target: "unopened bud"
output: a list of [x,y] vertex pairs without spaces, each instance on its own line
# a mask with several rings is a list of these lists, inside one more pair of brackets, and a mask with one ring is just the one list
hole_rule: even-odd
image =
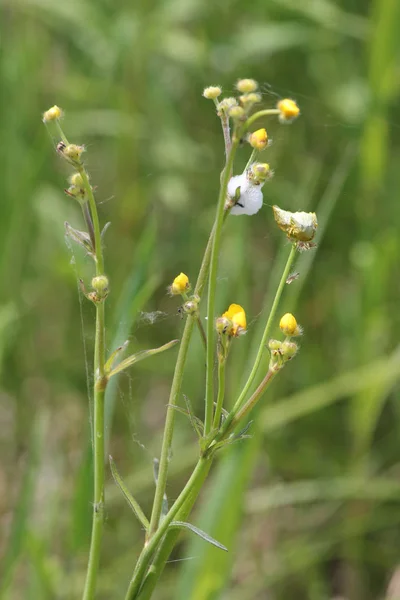
[[251,93],[256,91],[258,87],[258,83],[255,80],[251,79],[242,79],[237,81],[236,86],[237,89],[240,93],[245,94]]
[[273,173],[268,163],[253,163],[248,171],[248,176],[250,181],[254,184],[258,185],[265,182],[268,179],[272,177]]
[[171,295],[181,295],[190,289],[190,285],[188,276],[184,273],[180,273],[174,280],[172,284],[169,287],[169,291]]
[[222,316],[217,318],[215,323],[216,331],[220,334],[230,334],[232,330],[232,325],[233,327],[232,321],[228,318],[224,316]]
[[104,275],[100,275],[93,278],[91,283],[92,287],[96,293],[98,301],[106,298],[108,294],[109,290],[109,283],[108,278]]
[[280,352],[283,361],[287,361],[292,359],[297,353],[299,348],[297,344],[293,342],[289,341],[284,341],[282,344]]
[[82,188],[84,187],[84,181],[82,176],[81,173],[77,172],[70,176],[69,181],[71,185]]
[[285,335],[289,336],[298,335],[297,332],[299,328],[296,318],[290,313],[286,313],[280,320],[279,326],[281,330]]
[[249,135],[248,140],[251,146],[255,149],[260,151],[266,148],[268,144],[268,137],[267,132],[265,128],[260,129],[255,131]]
[[221,95],[222,91],[221,87],[217,86],[210,86],[206,88],[205,88],[203,92],[203,96],[207,99],[215,99],[219,97]]
[[254,92],[252,93],[246,94],[239,96],[239,100],[242,106],[246,109],[250,109],[253,105],[261,102],[262,98],[260,94]]
[[52,121],[61,119],[63,115],[63,113],[62,109],[55,105],[43,113],[42,119],[44,123],[46,123]]
[[73,144],[66,145],[62,142],[59,142],[57,146],[57,151],[71,164],[75,166],[81,166],[81,155],[85,150],[85,146],[80,146]]
[[280,112],[279,119],[282,123],[289,123],[299,116],[300,110],[297,104],[294,100],[286,98],[281,100],[277,103],[277,107]]
[[233,120],[238,121],[242,120],[246,120],[246,114],[243,108],[239,106],[233,106],[233,107],[229,109],[228,114]]
[[193,296],[183,305],[182,310],[187,314],[193,315],[198,313],[200,298],[197,296]]
[[220,117],[222,113],[224,113],[228,114],[230,110],[231,109],[236,106],[238,106],[238,103],[235,97],[229,97],[228,98],[224,98],[218,105],[218,114]]

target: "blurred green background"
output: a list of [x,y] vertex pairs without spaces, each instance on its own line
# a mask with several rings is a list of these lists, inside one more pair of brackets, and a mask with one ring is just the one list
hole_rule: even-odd
[[[156,600],[288,600],[400,598],[399,582],[392,578],[400,562],[399,250],[400,112],[398,107],[400,74],[399,0],[302,0],[205,1],[199,0],[0,0],[1,55],[0,60],[0,200],[0,438],[1,600],[80,598],[88,553],[92,494],[89,431],[93,307],[78,297],[77,277],[91,281],[91,261],[64,239],[64,220],[79,228],[82,224],[79,206],[63,194],[69,170],[55,154],[53,140],[41,122],[41,113],[55,103],[66,109],[64,128],[71,141],[87,145],[87,163],[97,194],[102,222],[112,222],[105,239],[106,267],[112,285],[107,307],[109,349],[130,338],[132,351],[161,345],[182,332],[177,299],[166,296],[166,287],[181,270],[195,280],[213,218],[223,154],[223,141],[213,104],[200,96],[205,86],[218,83],[231,96],[237,77],[253,77],[260,82],[264,106],[273,106],[280,97],[295,97],[302,110],[301,118],[289,127],[272,120],[265,123],[274,144],[263,153],[277,174],[264,188],[265,208],[255,217],[229,218],[223,242],[217,303],[221,312],[233,301],[244,305],[248,314],[249,334],[235,343],[228,371],[228,398],[231,402],[248,369],[289,246],[273,222],[271,204],[290,210],[316,210],[320,221],[317,250],[303,254],[296,265],[301,277],[286,289],[283,310],[291,309],[305,328],[300,355],[280,375],[254,417],[252,438],[226,452],[213,472],[191,520],[230,548],[228,554],[184,535],[155,595]],[[109,387],[107,399],[108,448],[127,483],[149,515],[153,490],[152,459],[158,455],[176,349],[141,363]],[[107,513],[98,599],[123,598],[144,535],[107,472]],[[195,438],[186,419],[178,414],[168,493],[173,500],[186,480],[196,456]],[[183,387],[201,417],[204,379],[204,354],[196,331]],[[235,172],[245,165],[250,151],[243,146]]]

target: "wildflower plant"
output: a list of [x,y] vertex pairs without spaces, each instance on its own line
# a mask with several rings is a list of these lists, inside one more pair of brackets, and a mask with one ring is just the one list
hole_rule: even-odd
[[[283,340],[270,339],[271,329],[276,323],[280,300],[286,284],[291,282],[290,273],[298,250],[311,249],[317,226],[315,213],[291,212],[273,206],[275,222],[287,235],[289,247],[288,257],[259,345],[258,352],[245,384],[235,398],[227,400],[225,390],[225,376],[232,344],[239,344],[247,329],[246,309],[234,302],[226,309],[216,305],[218,262],[224,225],[231,216],[258,214],[263,205],[263,187],[273,175],[268,163],[259,161],[259,155],[270,146],[266,128],[253,129],[254,123],[267,118],[276,118],[283,123],[292,122],[299,114],[299,108],[292,99],[281,99],[275,108],[262,108],[257,81],[242,78],[236,85],[238,96],[222,98],[222,89],[218,86],[207,87],[203,93],[204,98],[212,100],[221,123],[225,146],[225,162],[221,175],[215,217],[196,283],[184,273],[178,274],[168,287],[169,294],[182,300],[179,312],[185,321],[178,351],[167,408],[160,458],[155,461],[156,489],[151,512],[141,508],[119,475],[114,461],[110,458],[110,467],[113,477],[145,531],[143,547],[128,585],[125,600],[147,600],[151,597],[181,529],[186,529],[223,550],[224,546],[188,521],[191,510],[214,461],[220,450],[247,437],[246,417],[260,400],[273,379],[298,352],[298,344],[292,340],[303,333],[295,318],[290,312],[282,316],[279,323]],[[92,436],[94,460],[94,490],[91,544],[83,600],[95,599],[97,577],[99,568],[105,504],[104,489],[105,468],[104,459],[104,392],[111,377],[141,360],[168,349],[178,343],[176,339],[156,349],[143,351],[121,359],[127,343],[106,356],[105,306],[111,288],[105,272],[101,230],[94,193],[84,162],[84,146],[69,143],[61,126],[63,111],[55,105],[43,114],[43,120],[48,127],[53,127],[60,140],[57,145],[57,153],[73,168],[66,194],[77,200],[81,207],[86,229],[80,232],[66,223],[66,234],[75,242],[81,245],[94,262],[94,273],[89,291],[81,281],[81,291],[96,308],[93,397],[94,401],[94,416]],[[198,460],[189,479],[174,502],[168,506],[166,495],[169,461],[176,414],[179,410],[187,416],[198,438],[199,446]],[[203,418],[194,414],[189,401],[182,393],[182,382],[191,338],[195,326],[199,329],[205,347],[206,363]],[[249,151],[249,158],[244,172],[234,176],[235,159],[240,147],[241,152]],[[262,359],[269,352],[269,366],[260,375]],[[206,305],[207,320],[203,323],[200,313],[201,304]],[[219,376],[215,387],[215,370]],[[187,406],[181,406],[184,397]]]

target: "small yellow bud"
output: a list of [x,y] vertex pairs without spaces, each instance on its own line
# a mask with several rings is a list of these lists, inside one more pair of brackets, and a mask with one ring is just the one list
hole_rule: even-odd
[[218,105],[218,115],[220,116],[224,113],[228,113],[233,107],[238,106],[238,103],[235,97],[228,97],[228,98],[224,98]]
[[203,96],[207,99],[213,99],[213,100],[217,98],[221,95],[222,91],[221,87],[217,86],[212,86],[205,88],[203,92]]
[[253,132],[249,135],[248,140],[251,146],[255,149],[260,151],[266,148],[268,144],[268,137],[267,132],[265,128],[260,129]]
[[241,120],[246,120],[246,114],[243,108],[239,106],[232,106],[228,111],[228,115],[234,120],[240,121]]
[[286,123],[290,122],[300,115],[300,110],[297,104],[294,100],[288,99],[284,99],[277,102],[277,107],[280,112],[279,118],[282,123]]
[[69,177],[69,181],[72,186],[77,186],[75,187],[83,188],[84,186],[84,182],[82,176],[79,172],[76,172]]
[[247,323],[246,322],[246,317],[244,309],[240,305],[236,304],[231,304],[228,309],[225,313],[223,313],[222,317],[228,319],[232,322],[232,330],[230,334],[236,337],[246,332]]
[[281,318],[279,326],[281,330],[285,335],[290,336],[295,336],[301,334],[301,328],[299,327],[295,318],[291,313],[287,313]]
[[271,351],[272,352],[280,352],[281,346],[282,346],[282,342],[278,340],[272,339],[270,339],[268,343],[268,347]]
[[262,98],[260,94],[256,93],[248,93],[250,94],[246,94],[239,97],[240,102],[245,109],[250,109],[253,105],[261,102]]
[[64,142],[59,142],[57,145],[57,149],[58,153],[64,157],[68,162],[74,166],[79,167],[81,164],[81,154],[85,151],[85,147],[74,144],[65,145]]
[[258,84],[255,80],[251,79],[241,79],[236,82],[236,87],[239,92],[243,94],[247,94],[251,92],[255,92],[258,88]]
[[268,163],[253,163],[248,171],[248,178],[253,184],[258,185],[264,182],[268,179],[272,177],[273,173]]
[[190,287],[189,280],[187,275],[183,273],[180,273],[174,280],[169,289],[171,295],[180,295],[187,291]]
[[52,121],[61,119],[63,115],[63,113],[62,109],[55,105],[43,113],[42,121],[45,123]]

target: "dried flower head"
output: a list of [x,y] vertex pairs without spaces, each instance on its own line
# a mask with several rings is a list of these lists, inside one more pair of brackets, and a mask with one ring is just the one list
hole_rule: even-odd
[[190,285],[188,276],[184,273],[180,273],[173,281],[173,282],[169,287],[169,293],[172,295],[180,295],[186,292],[190,289]]
[[203,92],[203,96],[207,99],[213,99],[213,100],[217,98],[221,95],[222,91],[221,87],[219,86],[210,86],[206,88],[205,88]]
[[237,90],[242,94],[247,94],[256,91],[258,87],[258,83],[255,80],[251,79],[241,79],[237,81],[236,86]]
[[300,110],[297,104],[294,100],[286,98],[281,100],[277,103],[277,107],[280,112],[279,119],[282,123],[289,123],[299,116]]
[[46,123],[52,121],[61,119],[63,117],[63,113],[62,109],[55,105],[43,113],[42,119],[44,123]]
[[288,238],[292,241],[308,244],[314,237],[318,226],[317,218],[315,213],[299,212],[293,212],[282,210],[277,206],[273,206],[274,218],[279,227],[286,233]]
[[268,144],[268,137],[267,132],[265,128],[261,128],[253,132],[248,136],[248,140],[251,146],[255,149],[260,151],[266,148]]

